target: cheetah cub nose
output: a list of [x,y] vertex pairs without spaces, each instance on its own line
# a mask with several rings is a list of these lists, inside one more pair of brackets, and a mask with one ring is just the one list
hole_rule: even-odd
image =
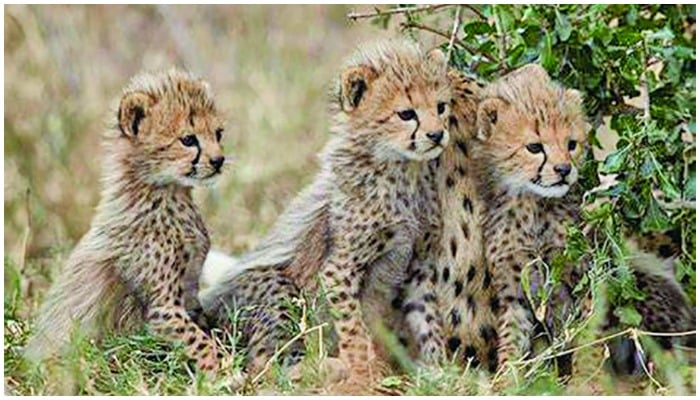
[[221,168],[225,160],[226,159],[222,156],[218,157],[212,158],[210,160],[210,164],[214,167],[217,172],[220,171]]
[[564,178],[570,174],[571,170],[571,165],[569,164],[558,164],[553,167],[555,171],[556,172],[563,178]]
[[430,132],[426,134],[429,139],[436,144],[441,144],[441,142],[444,136],[444,131],[441,130],[439,131]]

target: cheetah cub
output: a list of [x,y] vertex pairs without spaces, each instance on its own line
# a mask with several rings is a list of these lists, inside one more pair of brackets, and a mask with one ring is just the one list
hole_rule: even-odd
[[[406,41],[385,41],[362,47],[346,61],[331,97],[332,137],[321,155],[322,171],[308,190],[289,206],[297,209],[285,212],[276,226],[275,233],[256,251],[231,264],[212,287],[200,296],[205,310],[220,315],[226,303],[260,304],[283,293],[289,293],[295,285],[306,290],[312,287],[311,277],[318,276],[326,293],[338,336],[339,356],[349,373],[349,382],[361,382],[365,387],[375,374],[374,362],[377,358],[369,325],[383,320],[390,309],[392,284],[401,284],[408,264],[417,253],[425,254],[423,232],[439,222],[432,161],[439,156],[450,139],[446,128],[450,98],[449,83],[444,72],[444,59],[433,53],[425,54],[413,43]],[[280,312],[272,312],[269,318],[255,322],[256,334],[249,350],[255,355],[268,355],[275,345],[270,339],[280,337],[275,333],[276,321],[283,318]],[[381,265],[383,285],[379,288],[372,271]],[[300,237],[310,238],[317,245],[297,246]],[[299,238],[290,238],[284,227],[297,231]]]
[[[498,357],[499,363],[522,356],[529,352],[532,334],[537,322],[529,305],[529,296],[521,287],[521,278],[529,269],[533,287],[545,286],[547,277],[541,275],[534,261],[539,259],[548,265],[555,253],[564,249],[566,234],[566,222],[577,222],[580,197],[569,189],[576,183],[578,176],[577,165],[582,156],[585,137],[585,123],[579,91],[564,88],[551,81],[546,71],[538,65],[527,65],[503,77],[485,88],[477,116],[477,137],[474,154],[482,168],[480,179],[489,208],[484,227],[487,265],[493,275],[498,297]],[[560,316],[573,312],[572,289],[578,279],[574,268],[564,271],[561,279],[565,286],[559,294],[556,307],[547,307],[547,315],[539,318],[551,324]],[[559,309],[557,316],[552,315],[554,308]]]
[[483,84],[459,71],[451,70],[448,75],[451,83],[452,95],[449,123],[451,142],[439,159],[440,166],[436,175],[442,222],[440,231],[433,233],[440,240],[433,250],[437,258],[437,262],[409,272],[409,278],[394,303],[396,307],[401,306],[406,318],[408,337],[406,341],[421,362],[432,364],[448,359],[472,367],[482,366],[494,372],[496,368],[496,338],[494,303],[496,299],[492,277],[484,261],[481,221],[487,213],[488,203],[484,202],[479,191],[478,178],[479,163],[475,159],[473,145],[476,134],[476,117]]
[[[574,297],[573,290],[586,270],[587,261],[565,266],[558,273],[548,267],[565,246],[567,223],[580,223],[582,189],[576,185],[585,142],[585,120],[580,93],[575,90],[566,89],[552,81],[544,69],[536,65],[528,65],[507,75],[486,87],[477,114],[476,160],[482,167],[480,179],[489,208],[484,227],[487,265],[493,275],[498,295],[498,363],[519,358],[530,353],[541,335],[545,340],[561,334],[566,320],[579,317],[581,312],[590,312],[590,299]],[[657,332],[691,331],[695,325],[695,314],[673,276],[666,271],[667,263],[636,244],[641,238],[632,236],[627,239],[630,252],[630,266],[639,287],[648,294],[648,298],[634,305],[643,318],[642,327]],[[557,360],[560,375],[571,375],[572,365],[568,356]],[[549,291],[550,298],[546,304],[536,304],[536,292],[542,289]],[[555,292],[550,281],[553,273],[557,273],[562,284]],[[624,350],[613,346],[613,358],[623,357]],[[670,340],[659,340],[663,348],[671,348]],[[615,325],[616,321],[608,315],[607,327]],[[685,341],[694,347],[694,334]],[[659,238],[649,238],[659,244]]]
[[116,127],[105,135],[101,200],[89,230],[74,249],[65,266],[49,291],[36,321],[34,334],[27,345],[25,355],[30,361],[38,362],[65,351],[74,332],[89,338],[99,338],[109,332],[126,331],[146,322],[157,335],[186,344],[186,353],[203,369],[216,369],[219,356],[214,342],[191,319],[187,312],[198,307],[196,298],[200,272],[210,244],[207,230],[192,198],[192,187],[213,180],[221,171],[224,161],[220,144],[223,121],[216,109],[208,83],[184,73],[173,70],[163,74],[145,74],[135,77],[124,90],[118,109]]

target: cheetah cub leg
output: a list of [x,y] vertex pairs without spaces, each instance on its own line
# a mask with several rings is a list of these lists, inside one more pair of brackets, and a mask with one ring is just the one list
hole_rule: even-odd
[[327,291],[331,314],[334,319],[334,326],[338,336],[339,358],[348,368],[350,380],[373,380],[372,365],[376,356],[373,347],[373,343],[368,329],[363,320],[359,298],[361,278],[360,267],[351,261],[352,255],[363,254],[362,250],[354,248],[350,243],[359,241],[339,239],[346,245],[340,244],[330,256],[323,268],[323,282]]
[[196,361],[198,367],[204,370],[214,370],[218,368],[220,355],[213,340],[192,320],[183,306],[185,298],[178,297],[169,292],[171,282],[162,281],[160,282],[150,282],[155,289],[154,293],[150,296],[151,300],[146,317],[151,329],[159,336],[174,341],[184,341],[186,355]]
[[437,267],[426,260],[414,259],[411,263],[409,271],[411,277],[407,291],[408,295],[402,307],[412,338],[412,342],[417,345],[420,361],[428,365],[434,366],[444,361],[446,356],[443,329],[437,308],[435,289],[428,277],[435,272],[430,270]]
[[525,296],[520,288],[520,270],[532,260],[527,251],[513,247],[511,243],[516,242],[508,240],[507,235],[496,234],[489,237],[495,239],[489,244],[488,253],[488,260],[493,273],[498,293],[500,309],[498,320],[498,364],[503,365],[506,361],[520,359],[528,353],[530,348],[530,334],[534,327],[533,318]]

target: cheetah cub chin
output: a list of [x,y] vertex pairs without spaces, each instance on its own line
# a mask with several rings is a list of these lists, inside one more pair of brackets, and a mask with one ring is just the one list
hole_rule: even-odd
[[218,354],[214,341],[191,320],[188,311],[199,307],[196,298],[200,271],[210,244],[203,220],[193,202],[190,187],[209,181],[220,174],[224,161],[220,144],[223,121],[216,110],[208,84],[185,73],[173,70],[163,74],[145,74],[135,77],[124,90],[118,109],[115,128],[105,135],[102,189],[102,196],[89,230],[74,249],[62,271],[50,289],[36,319],[34,334],[26,347],[25,358],[36,363],[66,351],[74,334],[89,338],[99,338],[108,333],[127,331],[146,322],[155,333],[170,340],[184,343],[187,354],[204,370],[218,367]]

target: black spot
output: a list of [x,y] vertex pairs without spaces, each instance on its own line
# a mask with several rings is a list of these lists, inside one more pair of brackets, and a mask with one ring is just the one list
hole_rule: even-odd
[[474,299],[472,295],[469,295],[467,298],[467,306],[471,309],[475,309],[476,305]]
[[461,345],[461,340],[457,337],[452,337],[448,339],[448,347],[450,350],[450,351],[454,353]]
[[197,345],[196,349],[201,352],[203,350],[207,347],[207,343],[206,342],[202,342]]
[[480,334],[484,341],[486,342],[490,342],[491,340],[495,340],[497,336],[497,334],[493,326],[489,325],[482,325],[480,328]]
[[397,296],[397,297],[394,298],[391,303],[392,308],[398,310],[402,308],[403,300],[402,298]]
[[486,270],[485,268],[484,273],[482,288],[486,289],[490,286],[491,282],[491,276],[487,268]]
[[434,315],[430,314],[427,314],[425,318],[426,323],[430,324],[430,323],[434,321],[435,319]]
[[467,147],[466,143],[462,140],[461,139],[456,141],[456,144],[459,150],[466,156],[467,156]]
[[467,361],[471,358],[474,359],[475,359],[477,354],[476,349],[472,346],[468,346],[465,348],[464,355],[464,360]]
[[452,257],[456,257],[457,249],[457,244],[455,238],[452,238],[450,241],[450,246]]
[[437,301],[436,300],[436,296],[432,293],[428,293],[423,296],[424,301],[428,303]]
[[473,205],[471,199],[468,198],[470,197],[465,196],[463,200],[463,207],[467,212],[472,213],[473,211]]
[[162,198],[157,198],[157,199],[153,201],[151,209],[152,211],[157,209],[161,203],[162,202]]
[[193,345],[196,340],[196,338],[195,336],[191,336],[187,338],[186,343],[189,346]]
[[455,116],[450,116],[449,119],[449,123],[451,127],[457,127],[458,125],[458,121]]
[[473,265],[471,265],[467,274],[467,282],[471,282],[474,278],[476,273],[476,267]]
[[455,291],[455,297],[458,297],[461,293],[463,289],[463,284],[460,280],[456,280],[454,283]]
[[497,348],[493,347],[489,349],[488,354],[488,368],[489,372],[494,373],[496,372],[498,365],[498,361]]
[[464,238],[468,240],[470,236],[470,232],[469,227],[467,223],[463,223],[461,227],[462,229]]
[[447,282],[449,279],[450,274],[449,270],[450,269],[446,267],[443,269],[443,273],[442,276],[444,281]]
[[404,347],[408,347],[408,340],[404,337],[399,337],[398,340],[400,344]]
[[411,302],[406,304],[405,304],[403,308],[403,312],[404,314],[408,314],[414,311],[423,312],[425,312],[425,308],[424,304]]
[[446,179],[446,184],[447,188],[452,188],[454,185],[454,181],[452,177],[450,176],[449,175]]
[[490,308],[493,313],[499,312],[498,311],[500,307],[500,302],[498,298],[499,297],[494,296],[490,298],[489,303]]

